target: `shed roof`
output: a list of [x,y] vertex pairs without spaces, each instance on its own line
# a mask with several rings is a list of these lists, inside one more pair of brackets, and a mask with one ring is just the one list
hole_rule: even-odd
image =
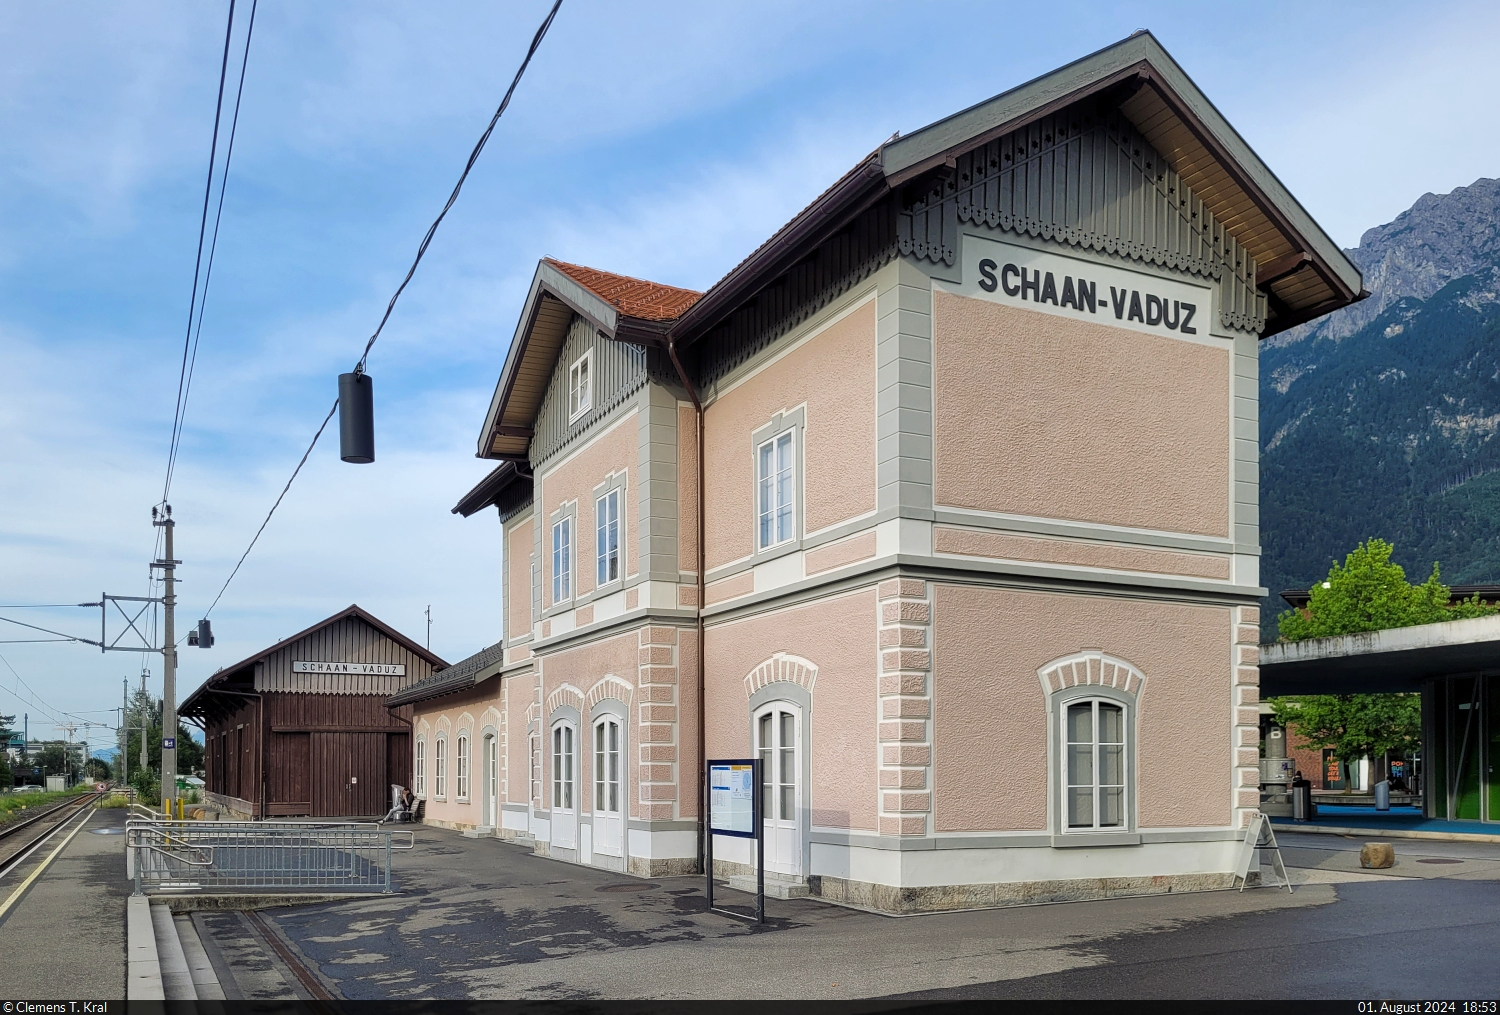
[[274,653],[306,637],[343,620],[358,618],[414,654],[428,661],[437,669],[446,668],[447,662],[355,604],[351,605],[295,634],[283,639],[263,650],[232,665],[218,669],[197,689],[184,699],[179,707],[179,713],[188,716],[203,703],[204,696],[214,687],[226,684],[233,678],[248,671],[253,672],[255,664],[266,659]]
[[1280,695],[1417,692],[1424,681],[1446,676],[1500,670],[1500,615],[1262,646],[1260,652],[1260,684],[1263,697]]
[[497,674],[503,665],[504,656],[503,641],[490,646],[421,681],[404,688],[387,699],[387,707],[397,707],[401,705],[427,700],[471,687]]

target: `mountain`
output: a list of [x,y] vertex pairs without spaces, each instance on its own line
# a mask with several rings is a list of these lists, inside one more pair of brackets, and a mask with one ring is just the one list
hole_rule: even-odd
[[1263,608],[1264,634],[1274,639],[1276,615],[1287,607],[1277,593],[1286,588],[1307,588],[1361,540],[1374,535],[1390,540],[1410,579],[1421,581],[1438,560],[1447,584],[1500,582],[1500,354],[1500,180],[1483,179],[1445,195],[1426,194],[1393,222],[1367,231],[1350,255],[1363,272],[1370,297],[1334,314],[1268,339],[1261,346],[1261,504],[1262,582],[1271,592]]

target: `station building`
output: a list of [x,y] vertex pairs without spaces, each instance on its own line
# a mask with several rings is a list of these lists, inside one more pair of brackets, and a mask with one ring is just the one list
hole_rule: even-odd
[[[1136,36],[876,149],[704,294],[547,259],[540,262],[477,444],[496,469],[454,508],[467,516],[494,505],[504,529],[503,638],[480,654],[389,699],[414,711],[413,776],[429,820],[527,842],[543,856],[650,877],[700,871],[704,758],[765,759],[767,868],[781,888],[891,913],[1216,887],[1231,883],[1234,845],[1258,802],[1258,340],[1357,300],[1360,274],[1150,34]],[[722,874],[749,870],[748,841],[716,839],[713,856]]]

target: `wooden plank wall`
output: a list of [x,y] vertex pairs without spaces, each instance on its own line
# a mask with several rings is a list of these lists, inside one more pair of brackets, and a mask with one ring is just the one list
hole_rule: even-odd
[[[299,691],[344,694],[391,694],[432,674],[432,664],[359,618],[351,617],[333,623],[272,653],[255,665],[255,688],[257,692]],[[297,660],[397,664],[405,665],[404,676],[293,673],[292,664]]]

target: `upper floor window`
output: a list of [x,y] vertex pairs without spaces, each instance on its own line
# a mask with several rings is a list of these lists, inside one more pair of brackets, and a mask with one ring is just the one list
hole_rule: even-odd
[[569,423],[575,421],[591,408],[591,351],[587,351],[571,365],[569,373]]
[[1126,805],[1126,710],[1122,703],[1101,699],[1069,700],[1062,710],[1063,738],[1063,791],[1066,825],[1069,830],[1125,828],[1127,824]]
[[794,431],[788,430],[759,445],[757,452],[757,468],[758,548],[764,549],[795,538]]
[[571,533],[571,517],[565,517],[552,526],[552,600],[554,604],[568,600],[572,597],[571,582],[572,556]]
[[620,502],[620,491],[615,488],[596,501],[597,554],[597,585],[602,586],[618,579],[621,575],[619,510]]

